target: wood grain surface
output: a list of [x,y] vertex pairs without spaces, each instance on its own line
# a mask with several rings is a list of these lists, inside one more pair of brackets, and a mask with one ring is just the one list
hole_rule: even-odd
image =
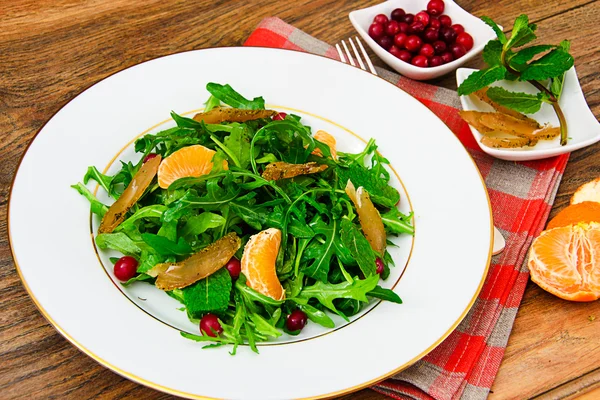
[[[164,399],[172,397],[126,380],[97,364],[61,337],[39,313],[25,291],[16,273],[8,245],[6,211],[11,182],[20,158],[34,135],[55,112],[90,85],[123,68],[167,54],[206,47],[241,45],[263,17],[277,16],[325,42],[333,43],[354,33],[347,17],[348,12],[381,1],[301,0],[293,2],[280,0],[241,2],[217,0],[178,1],[160,0],[135,1],[119,0],[4,0],[0,6],[0,233],[0,399],[91,399]],[[491,399],[544,398],[600,398],[600,303],[572,304],[556,298],[529,284],[500,370],[492,390]],[[551,43],[567,38],[572,40],[572,50],[581,84],[589,105],[597,118],[600,114],[600,2],[580,0],[458,0],[461,6],[476,15],[488,15],[508,27],[516,16],[525,11],[539,26],[539,35]],[[553,209],[554,214],[567,204],[569,197],[579,185],[600,175],[600,143],[572,154]],[[367,389],[344,397],[348,399],[384,399],[382,395]],[[450,75],[432,83],[455,89],[454,76]],[[480,67],[482,62],[477,58],[467,66]]]

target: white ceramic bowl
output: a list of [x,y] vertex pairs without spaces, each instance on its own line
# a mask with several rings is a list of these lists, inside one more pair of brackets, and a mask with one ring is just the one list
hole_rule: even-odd
[[[584,97],[574,66],[566,74],[562,93],[559,102],[567,122],[569,140],[565,146],[561,146],[558,137],[553,140],[541,140],[535,146],[516,149],[491,148],[480,143],[482,136],[475,128],[470,127],[474,137],[483,151],[497,158],[513,161],[522,161],[542,159],[570,152],[590,145],[600,141],[600,124],[589,108]],[[552,107],[548,104],[543,104],[539,112],[529,115],[543,125],[547,123],[553,126],[558,126],[558,120]],[[472,110],[486,112],[494,111],[491,107],[473,96],[460,96],[461,104],[464,110]],[[533,94],[537,93],[537,89],[525,82],[499,81],[491,86],[499,86],[508,90]],[[457,85],[461,84],[470,74],[476,70],[468,68],[461,68],[456,71]]]
[[350,20],[356,30],[369,47],[388,65],[404,76],[417,80],[429,80],[450,73],[482,51],[486,43],[490,40],[496,38],[493,30],[477,17],[464,10],[452,0],[444,0],[445,4],[444,14],[451,17],[453,24],[462,24],[467,32],[473,37],[474,45],[462,58],[440,66],[427,68],[416,67],[397,58],[384,49],[368,35],[368,30],[375,16],[382,13],[389,17],[392,11],[397,8],[402,8],[408,13],[414,14],[426,9],[428,0],[391,0],[380,4],[359,10],[352,11],[349,15]]

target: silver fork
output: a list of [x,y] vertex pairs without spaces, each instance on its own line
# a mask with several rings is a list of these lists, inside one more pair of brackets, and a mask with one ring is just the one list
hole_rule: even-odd
[[[373,75],[378,75],[367,52],[359,38],[355,35],[354,42],[352,36],[348,39],[360,68],[366,71],[367,69],[365,61],[370,71]],[[336,48],[340,57],[340,61],[344,63],[349,64],[356,67],[353,57],[345,41],[343,39],[340,44],[335,44]],[[496,255],[503,251],[505,246],[505,239],[494,225],[494,234],[493,238],[494,242],[493,247],[493,254]],[[362,58],[357,48],[357,44],[360,49],[362,54]],[[345,49],[345,55],[344,53],[341,47]]]
[[[355,57],[361,69],[366,70],[365,61],[370,71],[373,75],[378,75],[363,45],[359,38],[355,35],[354,39],[361,51],[364,58],[364,62],[359,53],[355,44],[351,36],[348,40],[354,52]],[[336,48],[340,57],[340,59],[344,64],[349,62],[351,66],[356,66],[352,55],[345,41],[343,39],[341,42],[342,46],[345,50],[346,56],[344,54],[339,44],[336,44]]]

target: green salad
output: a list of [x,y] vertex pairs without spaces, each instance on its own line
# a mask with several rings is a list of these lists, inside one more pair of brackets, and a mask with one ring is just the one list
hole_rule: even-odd
[[[336,325],[328,313],[335,313],[345,320],[357,313],[373,298],[402,303],[397,294],[380,286],[380,280],[386,280],[394,263],[386,247],[393,246],[388,237],[398,235],[413,235],[412,217],[397,210],[400,193],[389,184],[388,160],[379,154],[374,140],[370,140],[362,152],[354,154],[337,151],[334,137],[323,131],[312,133],[299,116],[265,109],[264,98],[248,100],[228,85],[209,83],[207,89],[211,95],[204,111],[190,118],[170,113],[177,126],[136,139],[137,163],[121,161],[121,169],[113,176],[103,174],[95,167],[89,167],[82,182],[72,186],[91,203],[91,211],[102,220],[94,240],[99,248],[115,250],[124,256],[112,259],[115,277],[124,285],[151,284],[179,301],[190,320],[199,325],[199,335],[180,332],[185,338],[207,343],[207,347],[233,345],[232,355],[239,344],[247,344],[257,353],[257,343],[286,334],[297,335],[308,322],[332,328]],[[115,201],[111,206],[104,205],[85,186],[92,179]]]

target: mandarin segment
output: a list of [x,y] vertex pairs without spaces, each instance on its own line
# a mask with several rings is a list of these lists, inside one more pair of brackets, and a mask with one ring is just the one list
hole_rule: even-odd
[[[179,179],[187,177],[198,177],[210,173],[213,167],[212,160],[216,152],[201,145],[192,145],[180,149],[171,154],[162,161],[158,170],[158,183],[161,188],[166,189],[174,182]],[[227,169],[227,163],[224,159],[222,168]]]
[[[314,139],[327,145],[330,149],[331,155],[334,160],[337,160],[336,139],[331,135],[325,131],[319,129],[314,135]],[[323,157],[323,155],[320,149],[314,149],[311,154]]]
[[579,223],[547,230],[535,239],[531,247],[528,264],[531,275],[531,279],[543,289],[563,299],[580,302],[597,300],[600,296],[600,223]]
[[245,246],[241,262],[241,269],[247,280],[247,285],[262,294],[277,300],[283,300],[285,297],[285,291],[280,282],[276,272],[276,261],[281,242],[282,234],[280,230],[274,228],[270,228],[251,236],[249,240]]

